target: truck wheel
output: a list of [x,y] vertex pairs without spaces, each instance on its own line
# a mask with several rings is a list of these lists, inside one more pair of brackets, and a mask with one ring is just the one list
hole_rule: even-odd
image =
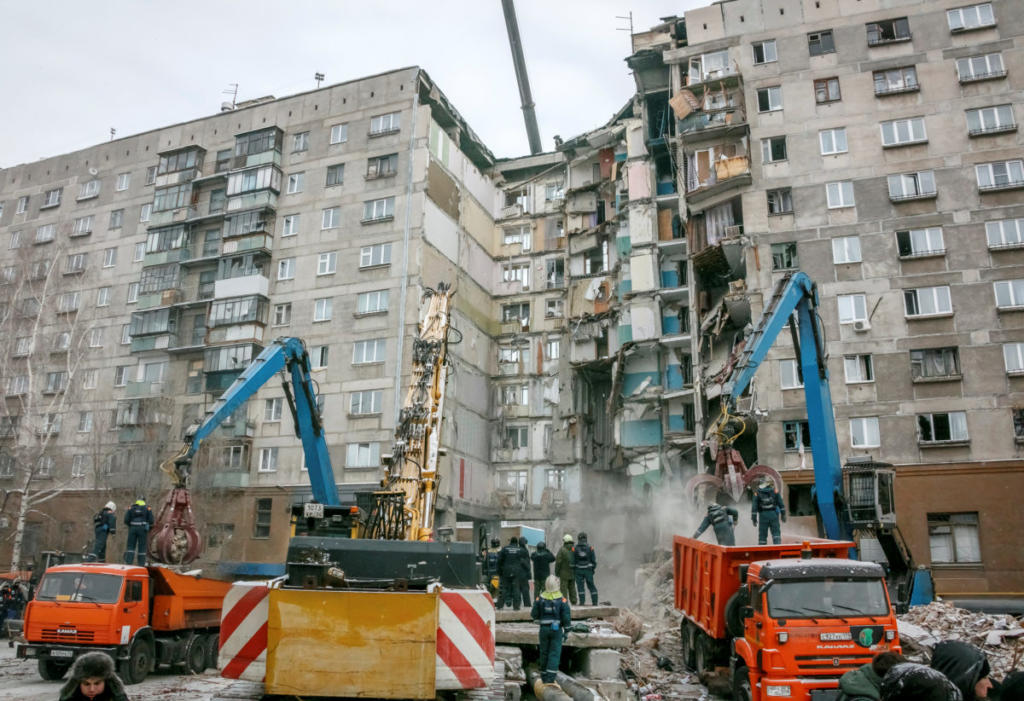
[[729,634],[734,637],[739,638],[743,638],[745,633],[744,626],[744,620],[742,616],[742,609],[749,605],[749,593],[741,589],[731,596],[726,605],[724,613],[726,628]]
[[701,631],[696,633],[695,648],[695,669],[699,675],[713,670],[715,661],[715,643],[707,634]]
[[752,697],[752,693],[749,672],[746,666],[739,666],[735,669],[732,681],[732,685],[734,701],[751,701]]
[[211,633],[206,636],[207,646],[207,668],[214,669],[218,669],[219,645],[219,635],[216,633]]
[[142,682],[146,677],[151,669],[153,662],[153,655],[149,641],[137,638],[132,644],[129,650],[129,656],[127,660],[123,660],[118,663],[118,671],[123,680],[129,684],[136,684]]
[[205,635],[194,635],[188,645],[185,654],[185,666],[187,671],[196,674],[200,674],[205,670],[207,661],[207,649],[206,644],[207,640]]
[[680,636],[681,654],[683,665],[688,668],[693,669],[695,665],[694,644],[694,627],[689,621],[684,619],[681,623],[680,632]]
[[38,671],[42,679],[49,681],[58,681],[62,679],[69,667],[71,663],[56,662],[51,660],[41,659],[38,662]]

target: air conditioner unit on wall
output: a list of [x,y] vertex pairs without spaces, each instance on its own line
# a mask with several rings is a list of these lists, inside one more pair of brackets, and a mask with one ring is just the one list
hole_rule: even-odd
[[869,321],[865,320],[859,320],[854,322],[853,327],[855,332],[866,332],[871,329],[871,325]]

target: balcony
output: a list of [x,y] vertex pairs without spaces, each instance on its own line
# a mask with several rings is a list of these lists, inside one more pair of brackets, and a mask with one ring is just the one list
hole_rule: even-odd
[[1017,180],[1007,180],[1004,182],[995,182],[991,184],[983,185],[979,185],[978,188],[979,192],[986,193],[1024,189],[1024,179]]
[[199,245],[201,246],[182,248],[179,260],[179,264],[184,267],[215,261],[221,255],[220,242],[218,240],[216,246]]
[[989,127],[985,127],[969,130],[968,136],[972,138],[993,135],[1013,132],[1017,132],[1017,123],[1009,124]]
[[250,475],[247,471],[227,470],[217,470],[212,473],[212,486],[215,488],[245,488],[249,486]]
[[230,419],[226,422],[221,424],[217,431],[220,437],[225,438],[251,438],[255,437],[256,425],[254,421],[246,420],[237,420],[231,421]]
[[234,343],[249,342],[247,343],[262,343],[265,333],[265,328],[263,324],[255,323],[240,323],[211,329],[205,335],[207,344]]
[[230,164],[232,170],[239,170],[264,165],[271,164],[280,167],[282,161],[281,152],[275,149],[268,150],[249,155],[234,156]]
[[137,300],[136,310],[146,310],[161,307],[171,306],[177,304],[181,301],[183,293],[180,289],[175,288],[146,294],[140,294]]
[[260,273],[215,281],[214,286],[213,299],[219,299],[259,295],[269,298],[269,279]]
[[193,167],[175,172],[157,175],[153,186],[157,188],[180,185],[192,181],[200,174],[200,169]]
[[149,335],[137,337],[132,337],[130,349],[132,353],[139,353],[151,351],[164,351],[176,345],[177,341],[176,334],[169,331],[165,333]]
[[692,204],[698,204],[708,200],[716,195],[730,190],[734,188],[748,186],[752,181],[748,156],[735,156],[730,158],[717,160],[704,178],[700,178],[699,172],[694,172],[687,177],[687,201]]
[[125,387],[125,396],[130,397],[147,397],[162,396],[164,389],[164,382],[131,381],[127,383]]
[[174,209],[158,211],[152,212],[147,228],[152,229],[176,223],[182,223],[198,215],[198,208],[194,206],[187,206]]
[[905,194],[897,194],[889,193],[890,202],[897,203],[920,200],[937,199],[937,191],[935,190],[922,192]]
[[227,212],[238,212],[251,209],[268,208],[276,211],[278,194],[272,190],[266,189],[262,190],[238,195],[233,195],[228,198],[226,209]]
[[920,92],[920,85],[916,82],[908,83],[896,85],[875,85],[874,95],[880,97],[899,94]]
[[205,391],[217,394],[219,394],[226,390],[242,372],[242,369],[231,369],[220,371],[209,371],[205,373]]
[[222,255],[228,255],[248,252],[251,251],[260,251],[265,253],[269,256],[271,252],[273,239],[272,235],[264,233],[255,233],[240,237],[224,240],[222,244]]
[[980,73],[963,74],[959,76],[959,83],[963,84],[1000,79],[1006,77],[1007,73],[1006,68],[992,71]]
[[744,109],[740,107],[728,107],[726,108],[692,112],[683,119],[677,122],[677,133],[687,141],[695,141],[699,139],[726,138],[742,136],[747,130],[747,123]]

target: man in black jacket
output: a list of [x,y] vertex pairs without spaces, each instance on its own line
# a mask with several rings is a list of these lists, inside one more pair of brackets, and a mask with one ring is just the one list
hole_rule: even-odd
[[155,521],[151,510],[146,504],[143,498],[139,497],[136,501],[125,513],[124,524],[128,526],[128,535],[124,560],[126,564],[133,564],[133,560],[137,558],[137,564],[145,567],[148,547],[148,534]]
[[507,604],[511,605],[514,610],[519,610],[521,594],[519,584],[522,569],[520,560],[524,555],[519,543],[518,537],[513,536],[505,547],[498,553],[498,567],[500,580],[499,587],[499,602],[497,608],[501,609]]
[[108,536],[116,534],[116,515],[115,517],[116,506],[114,502],[109,501],[100,512],[94,516],[94,538],[93,559],[99,562],[106,562],[106,549]]
[[774,482],[769,477],[764,477],[753,495],[751,515],[754,525],[758,527],[758,545],[767,544],[768,531],[771,530],[773,544],[781,544],[781,533],[780,520],[785,523],[786,519],[785,506],[781,494],[776,490]]
[[520,560],[521,570],[519,581],[519,588],[523,606],[531,606],[533,601],[530,592],[530,584],[531,562],[527,539],[524,537],[520,537],[519,542],[522,552]]
[[718,545],[729,546],[735,545],[734,526],[739,516],[738,512],[730,507],[724,507],[716,503],[709,503],[707,509],[707,514],[692,537],[696,540],[709,526],[713,526]]
[[577,537],[577,541],[573,551],[573,558],[572,562],[575,572],[576,586],[580,604],[585,606],[586,586],[590,593],[592,605],[596,606],[598,602],[598,594],[594,579],[594,574],[596,567],[596,553],[594,549],[589,543],[586,533],[580,532]]
[[531,556],[533,567],[534,592],[538,597],[544,590],[545,584],[547,577],[551,575],[551,564],[555,561],[555,556],[551,551],[547,549],[545,541],[540,541],[537,545],[536,550]]
[[980,649],[962,641],[946,640],[935,645],[930,666],[943,674],[960,690],[964,701],[974,701],[988,698],[989,692],[993,685],[989,677],[990,669],[986,656]]

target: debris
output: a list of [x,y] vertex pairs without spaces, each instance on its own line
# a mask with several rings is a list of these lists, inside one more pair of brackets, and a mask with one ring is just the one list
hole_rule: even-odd
[[643,622],[637,614],[627,611],[620,614],[613,623],[616,630],[621,634],[629,636],[632,641],[637,642],[643,633]]

